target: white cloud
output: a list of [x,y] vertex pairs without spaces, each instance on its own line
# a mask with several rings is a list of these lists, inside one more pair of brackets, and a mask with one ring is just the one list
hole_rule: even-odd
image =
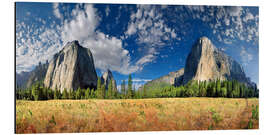
[[246,65],[244,66],[248,65],[251,60],[253,60],[253,55],[250,53],[248,53],[245,47],[241,47],[241,51],[240,54],[242,61],[243,65]]
[[100,69],[105,70],[109,69],[113,71],[116,71],[123,74],[129,74],[135,72],[139,70],[139,66],[131,64],[131,59],[128,50],[124,49],[122,44],[122,40],[115,37],[110,36],[95,30],[98,24],[99,18],[97,20],[96,11],[91,4],[85,5],[85,10],[77,9],[79,8],[73,10],[74,18],[69,22],[65,22],[63,28],[62,35],[62,39],[64,43],[74,39],[78,40],[84,46],[91,49],[94,59],[95,63],[95,67]]
[[[87,4],[81,9],[77,6],[72,12],[72,18],[68,21],[64,21],[64,23],[59,25],[56,24],[54,28],[46,28],[43,26],[39,28],[34,30],[34,32],[39,31],[41,33],[37,36],[35,36],[29,31],[34,28],[27,26],[23,22],[17,25],[16,26],[17,31],[16,35],[18,35],[16,39],[17,42],[16,47],[16,69],[18,72],[23,71],[28,71],[32,69],[34,65],[37,65],[39,61],[43,62],[49,59],[65,45],[69,41],[75,40],[79,40],[80,44],[91,49],[94,57],[96,67],[102,70],[106,70],[108,68],[114,71],[124,74],[129,74],[135,72],[139,70],[139,66],[131,64],[130,59],[129,51],[123,48],[121,39],[111,36],[105,34],[96,30],[99,21],[99,17],[96,14],[96,9],[94,9],[92,5]],[[54,11],[58,5],[53,5]],[[20,35],[26,35],[23,37]],[[20,29],[19,27],[24,27]]]
[[231,16],[241,16],[242,14],[242,9],[243,11],[242,7],[238,6],[227,6],[229,7],[225,7],[227,13]]
[[108,16],[110,11],[110,9],[108,5],[105,10],[106,16]]
[[59,3],[53,3],[53,12],[56,18],[62,19],[63,16],[62,15],[60,12],[59,7]]
[[136,41],[139,47],[139,50],[143,50],[141,53],[145,54],[136,62],[136,65],[140,66],[140,67],[152,61],[157,57],[154,55],[158,53],[158,48],[160,48],[164,46],[170,41],[173,39],[179,39],[174,29],[167,26],[162,18],[163,16],[156,7],[157,6],[145,5],[137,5],[137,11],[131,14],[130,19],[130,21],[127,29],[125,33],[127,35],[124,37],[128,38],[132,35],[136,35]]
[[140,59],[135,63],[138,65],[142,65],[147,63],[152,62],[152,60],[156,57],[152,54],[149,54],[145,56]]
[[246,22],[249,20],[253,20],[254,18],[253,14],[249,12],[248,12],[244,18],[242,19]]

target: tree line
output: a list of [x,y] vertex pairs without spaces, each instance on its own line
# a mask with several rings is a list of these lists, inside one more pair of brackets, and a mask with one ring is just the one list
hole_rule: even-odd
[[97,89],[83,89],[79,88],[76,90],[70,90],[64,89],[62,92],[58,89],[53,90],[45,87],[42,82],[38,82],[33,85],[28,89],[16,90],[16,99],[33,100],[40,100],[63,99],[93,99],[91,98],[100,99],[131,99],[154,98],[181,97],[215,97],[238,98],[242,98],[259,97],[259,91],[256,85],[252,87],[248,87],[248,86],[235,80],[231,81],[222,81],[218,80],[214,81],[190,81],[185,85],[177,86],[166,85],[161,87],[153,86],[142,86],[142,88],[136,91],[132,84],[133,84],[131,74],[128,78],[127,87],[124,79],[121,83],[121,88],[119,92],[116,87],[117,86],[113,87],[112,79],[109,83],[107,90],[105,85],[100,83],[102,79],[98,78],[97,85]]

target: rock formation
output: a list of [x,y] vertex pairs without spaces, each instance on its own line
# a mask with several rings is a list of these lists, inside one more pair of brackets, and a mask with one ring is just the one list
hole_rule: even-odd
[[[172,85],[177,86],[181,85],[183,78],[184,72],[184,68],[183,68],[179,70],[174,72],[171,72],[167,75],[161,77],[157,79],[155,79],[146,83],[145,86],[146,87],[150,87],[155,86],[153,87],[159,86]],[[138,88],[141,89],[143,88]]]
[[193,80],[205,81],[221,79],[222,80],[238,80],[238,81],[243,83],[250,84],[250,82],[248,78],[247,78],[241,65],[221,51],[217,49],[207,37],[202,37],[196,42],[198,43],[194,44],[187,58],[185,66],[185,70],[183,80],[183,84],[186,84],[188,81]]
[[23,71],[19,73],[16,72],[16,89],[25,89],[26,88],[26,84],[28,80],[31,73],[32,72],[25,72]]
[[191,51],[188,56],[186,60],[185,68],[183,68],[175,72],[172,72],[167,75],[163,76],[159,78],[146,83],[144,86],[148,87],[151,86],[161,86],[172,85],[177,86],[185,84],[189,81],[192,80],[205,81],[203,80],[209,81],[218,80],[216,79],[223,80],[236,80],[240,82],[244,83],[250,86],[254,86],[256,84],[251,81],[245,74],[243,69],[241,65],[223,52],[217,49],[207,37],[201,37],[192,47]]
[[39,82],[43,82],[44,79],[47,71],[48,65],[48,61],[47,61],[43,64],[42,65],[40,61],[39,63],[32,71],[26,72],[16,73],[16,87],[17,89],[21,89],[30,88],[34,83]]
[[112,88],[115,90],[117,90],[117,87],[116,82],[113,76],[111,71],[108,69],[106,72],[105,71],[101,77],[101,84],[104,84],[106,89],[108,89],[108,86],[111,80],[112,80]]
[[45,62],[47,63],[42,64],[40,63],[36,66],[34,70],[30,72],[30,75],[27,82],[26,86],[27,88],[31,87],[34,83],[39,82],[45,81],[44,80],[48,67],[48,61]]
[[73,42],[68,42],[66,46],[58,53],[54,55],[53,59],[50,61],[46,75],[44,81],[44,86],[47,87],[54,89],[60,89],[62,92],[64,89],[71,90],[75,90],[79,88],[96,88],[97,82],[97,76],[94,64],[94,62],[92,54],[90,50],[81,46],[80,46],[78,41],[71,41]]

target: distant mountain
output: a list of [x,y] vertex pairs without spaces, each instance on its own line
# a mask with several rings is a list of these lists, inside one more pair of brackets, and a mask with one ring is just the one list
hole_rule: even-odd
[[[152,88],[158,87],[162,87],[172,85],[177,86],[181,85],[183,78],[184,72],[184,68],[183,68],[179,70],[174,72],[170,72],[168,75],[162,76],[161,77],[148,82],[143,86],[147,89]],[[141,89],[142,89],[142,87],[138,88]]]
[[25,89],[26,87],[27,82],[31,73],[32,72],[26,72],[22,71],[21,73],[17,73],[16,71],[16,89]]
[[26,86],[27,88],[31,87],[34,83],[39,82],[43,82],[48,68],[48,61],[45,61],[47,62],[43,64],[39,63],[38,67],[37,65],[36,67],[32,72],[31,70],[30,75],[27,82]]
[[91,52],[90,49],[80,46],[78,41],[71,41],[73,42],[68,42],[65,46],[59,53],[55,54],[53,58],[50,62],[48,68],[44,81],[45,88],[46,87],[48,87],[54,89],[60,89],[62,92],[64,89],[71,90],[71,89],[75,90],[79,88],[96,88],[97,84],[97,76],[95,68],[94,63],[93,57]]
[[16,73],[16,88],[21,89],[30,88],[34,83],[38,82],[42,82],[44,79],[47,71],[48,65],[48,61],[45,61],[47,62],[43,64],[39,63],[32,71],[26,72]]
[[255,86],[255,83],[251,82],[249,78],[246,76],[244,71],[241,65],[223,52],[217,49],[207,37],[201,37],[192,47],[191,51],[188,56],[186,62],[185,67],[177,71],[153,80],[146,83],[144,86],[147,87],[151,86],[152,87],[164,85],[171,85],[178,86],[182,84],[185,84],[191,80],[205,81],[224,80],[236,80],[240,82],[244,83],[250,86]]
[[104,84],[106,89],[108,89],[108,86],[111,80],[112,80],[112,88],[115,90],[117,90],[117,86],[116,81],[113,76],[111,71],[108,69],[106,72],[105,71],[101,77],[101,84]]

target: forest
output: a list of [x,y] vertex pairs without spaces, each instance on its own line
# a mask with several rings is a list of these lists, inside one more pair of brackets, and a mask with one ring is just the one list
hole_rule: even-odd
[[33,85],[29,88],[25,89],[16,89],[16,99],[31,100],[41,100],[64,99],[71,99],[75,100],[84,99],[132,99],[155,98],[163,98],[186,97],[213,97],[236,98],[244,98],[259,97],[259,91],[256,86],[250,87],[243,83],[241,83],[235,80],[229,81],[223,81],[219,80],[211,81],[189,81],[187,84],[179,86],[173,86],[166,84],[161,84],[154,86],[143,86],[136,91],[132,84],[132,79],[131,75],[129,75],[127,87],[124,79],[121,84],[121,89],[119,92],[115,87],[114,89],[111,80],[108,86],[107,90],[103,84],[102,86],[100,78],[98,78],[97,87],[96,89],[83,89],[79,88],[76,90],[70,90],[64,89],[62,92],[56,88],[55,90],[50,89],[45,87],[42,82],[38,82]]

